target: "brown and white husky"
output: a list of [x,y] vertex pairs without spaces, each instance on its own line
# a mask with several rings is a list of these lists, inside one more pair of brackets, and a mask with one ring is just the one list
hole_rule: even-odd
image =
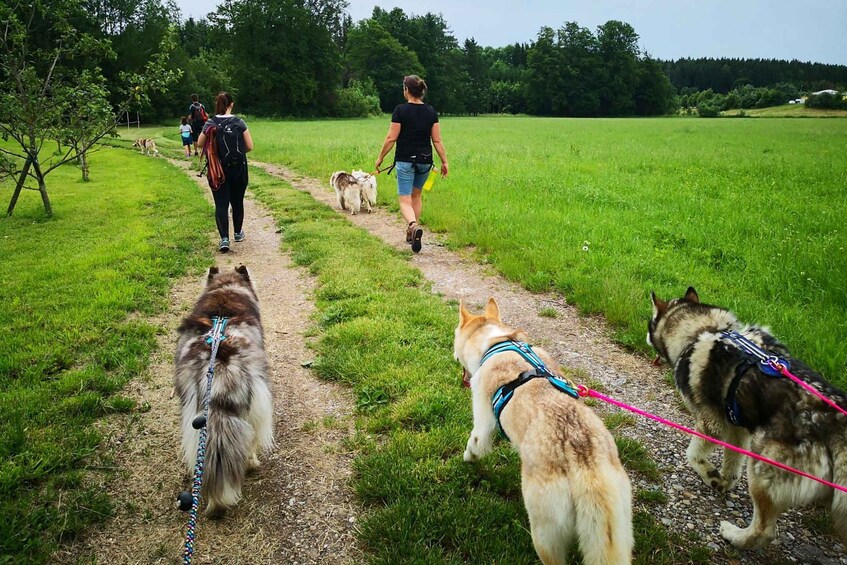
[[[512,398],[501,412],[500,425],[521,458],[523,499],[529,518],[534,546],[542,562],[547,565],[568,563],[568,548],[577,539],[586,565],[618,565],[630,563],[633,543],[630,481],[620,462],[615,442],[599,417],[581,401],[561,392],[545,378],[534,378],[515,389]],[[465,462],[477,460],[491,451],[497,424],[491,398],[500,387],[515,380],[532,366],[520,354],[513,352],[497,353],[480,364],[486,352],[494,345],[511,340],[525,343],[527,335],[502,323],[497,302],[491,297],[483,315],[473,315],[461,303],[458,327],[455,331],[454,354],[463,367],[465,383],[469,380],[472,391],[474,424],[464,455]],[[561,376],[560,368],[544,349],[532,348],[548,369]]]
[[350,210],[353,215],[359,214],[363,207],[368,213],[372,212],[376,202],[377,190],[375,177],[361,171],[354,170],[350,175],[344,171],[337,171],[331,175],[330,184],[335,191],[338,203],[341,209]]
[[203,293],[188,316],[181,322],[175,357],[175,389],[181,401],[182,417],[182,446],[188,473],[194,473],[200,432],[191,426],[195,418],[203,414],[211,347],[206,341],[214,317],[228,318],[224,333],[225,338],[220,342],[213,377],[207,425],[207,445],[201,495],[208,500],[206,515],[216,515],[239,502],[246,472],[259,466],[258,455],[273,446],[272,399],[268,381],[268,362],[264,347],[258,300],[246,267],[240,266],[233,271],[220,273],[217,267],[210,268]]
[[[799,385],[782,376],[770,376],[722,332],[737,332],[761,348],[790,363],[790,372],[812,386],[843,408],[847,408],[847,396],[789,353],[786,347],[774,338],[766,328],[741,324],[730,310],[701,303],[695,288],[689,287],[684,297],[663,301],[652,292],[653,315],[648,325],[648,343],[654,347],[660,358],[674,366],[675,384],[695,420],[697,430],[834,483],[847,486],[847,418]],[[720,534],[735,546],[742,548],[762,547],[776,537],[776,519],[788,508],[812,504],[824,505],[830,508],[836,534],[847,543],[847,494],[749,458],[747,465],[749,491],[754,507],[752,522],[744,530],[726,521],[721,523]],[[694,436],[687,450],[688,461],[706,483],[721,493],[732,489],[739,480],[743,456],[725,448],[720,471],[708,460],[717,446]]]

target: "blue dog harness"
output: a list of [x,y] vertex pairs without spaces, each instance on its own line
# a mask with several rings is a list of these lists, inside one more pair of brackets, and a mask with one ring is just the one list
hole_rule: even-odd
[[785,359],[771,354],[754,343],[737,331],[723,331],[719,334],[746,355],[749,358],[735,367],[735,376],[729,387],[725,400],[725,413],[730,422],[734,425],[744,427],[744,421],[736,397],[737,390],[744,375],[749,368],[755,366],[764,374],[771,377],[780,377],[781,375],[771,364],[777,364],[789,369],[791,364]]
[[500,423],[500,415],[513,396],[517,388],[535,378],[545,378],[558,390],[578,399],[579,395],[574,384],[564,377],[552,373],[527,343],[510,340],[495,344],[487,350],[480,362],[480,367],[494,355],[506,352],[515,352],[521,355],[533,368],[520,374],[518,378],[498,388],[492,398],[492,405],[499,432],[506,440],[510,441]]

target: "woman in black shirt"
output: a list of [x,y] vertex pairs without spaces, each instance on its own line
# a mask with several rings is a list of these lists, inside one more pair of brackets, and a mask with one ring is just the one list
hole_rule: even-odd
[[427,89],[426,83],[414,74],[403,79],[403,90],[406,103],[398,105],[394,111],[389,129],[376,163],[376,169],[379,170],[385,156],[396,143],[395,160],[394,160],[397,176],[399,205],[401,213],[407,222],[406,239],[416,253],[420,251],[423,231],[418,224],[422,208],[422,188],[433,165],[433,146],[441,161],[440,171],[443,178],[448,175],[448,165],[435,109],[422,101]]
[[235,242],[242,242],[246,238],[243,230],[244,212],[244,198],[249,180],[246,153],[253,150],[253,140],[245,122],[232,114],[234,100],[228,92],[220,92],[215,99],[216,114],[207,121],[198,140],[198,145],[202,149],[205,144],[209,128],[216,126],[216,139],[218,147],[218,157],[221,161],[225,179],[217,189],[211,188],[215,204],[215,218],[220,237],[219,252],[226,253],[230,250],[229,227],[229,212],[231,207]]

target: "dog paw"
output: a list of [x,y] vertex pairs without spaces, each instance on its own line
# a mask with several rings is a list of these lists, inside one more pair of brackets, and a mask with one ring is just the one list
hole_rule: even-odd
[[720,525],[720,535],[735,547],[743,549],[751,549],[763,547],[770,542],[770,538],[759,536],[753,536],[748,533],[749,528],[742,529],[727,521],[722,521]]
[[709,472],[705,482],[712,488],[721,494],[725,494],[732,490],[737,484],[739,480],[739,476],[726,477],[722,476],[717,470]]
[[480,451],[481,443],[479,436],[473,434],[469,437],[464,455],[464,461],[468,462],[477,461],[483,455]]
[[257,455],[254,454],[247,462],[247,471],[252,472],[257,471],[261,465]]

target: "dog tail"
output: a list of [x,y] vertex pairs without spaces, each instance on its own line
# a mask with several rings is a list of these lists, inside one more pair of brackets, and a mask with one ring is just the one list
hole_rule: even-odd
[[592,471],[589,476],[587,469],[583,474],[582,485],[574,485],[573,492],[577,534],[585,565],[630,564],[633,545],[631,495],[631,486],[625,471],[618,466],[606,465]]
[[[251,379],[226,363],[218,363],[215,369],[208,414],[205,463],[202,481],[202,495],[207,501],[206,514],[212,516],[219,514],[227,508],[235,505],[241,499],[241,488],[249,465],[254,456],[254,428],[249,419],[252,397],[255,391],[251,391]],[[197,414],[186,414],[183,422],[186,432],[191,431],[192,445],[187,447],[186,455],[192,470],[196,457],[200,433],[190,428],[193,418],[202,414],[202,400],[198,400]],[[200,386],[205,387],[205,381]]]
[[[833,494],[831,506],[831,515],[834,529],[837,536],[847,545],[847,493],[839,490],[833,489]],[[833,477],[832,482],[839,485],[847,486],[847,447],[842,444],[839,449],[833,450],[832,464],[833,468]]]

